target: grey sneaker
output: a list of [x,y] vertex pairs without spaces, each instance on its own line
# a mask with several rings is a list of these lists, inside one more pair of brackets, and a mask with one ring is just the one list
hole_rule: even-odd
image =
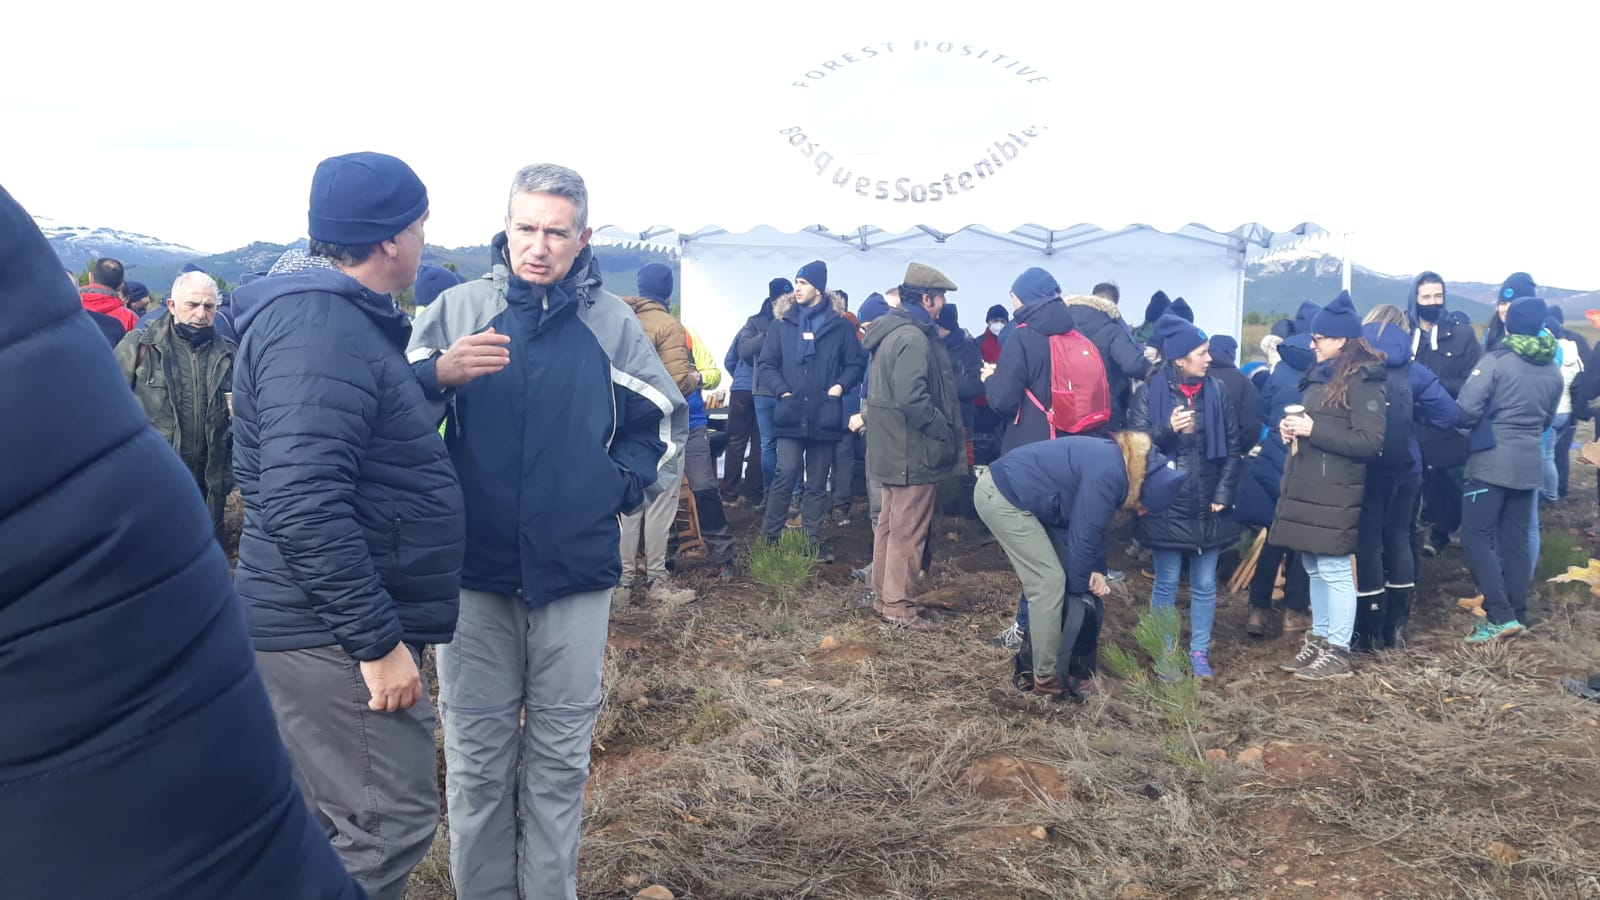
[[872,574],[872,566],[869,562],[866,566],[852,570],[851,575],[856,580],[870,583]]
[[1348,678],[1353,675],[1350,663],[1348,651],[1329,645],[1324,647],[1315,660],[1295,673],[1296,679],[1309,680],[1326,680]]
[[646,599],[652,603],[664,605],[680,605],[692,602],[698,599],[696,593],[692,589],[679,587],[672,580],[664,578],[650,583],[646,590]]
[[1313,664],[1324,653],[1324,645],[1322,639],[1308,633],[1304,639],[1302,647],[1298,653],[1290,660],[1278,666],[1284,672],[1297,673]]
[[988,645],[1004,649],[1014,653],[1020,649],[1024,638],[1020,624],[1014,619],[1007,628],[995,637],[986,641]]

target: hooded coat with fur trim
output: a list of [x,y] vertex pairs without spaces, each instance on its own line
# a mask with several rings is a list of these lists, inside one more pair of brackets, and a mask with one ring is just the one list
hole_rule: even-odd
[[845,434],[844,399],[828,396],[830,387],[838,383],[846,394],[857,387],[865,374],[867,359],[854,327],[830,301],[827,316],[817,332],[815,354],[805,363],[799,359],[798,348],[801,334],[800,315],[792,294],[786,294],[774,303],[775,319],[762,343],[756,366],[756,384],[778,398],[773,411],[774,437],[824,442],[837,441]]
[[1106,368],[1111,398],[1111,417],[1107,426],[1108,430],[1119,430],[1125,425],[1133,384],[1142,381],[1150,374],[1152,366],[1122,320],[1118,306],[1108,300],[1094,296],[1073,295],[1063,299],[1071,313],[1076,328],[1095,345]]

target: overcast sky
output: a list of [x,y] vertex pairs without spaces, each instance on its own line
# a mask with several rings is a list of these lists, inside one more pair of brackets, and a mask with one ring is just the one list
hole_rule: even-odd
[[[500,224],[510,175],[521,164],[548,159],[574,166],[591,180],[592,224],[699,226],[916,224],[961,222],[1180,226],[1193,221],[1226,231],[1251,220],[1282,230],[1307,220],[1350,232],[1354,261],[1397,275],[1432,267],[1452,279],[1495,281],[1520,268],[1547,285],[1600,289],[1597,234],[1600,83],[1590,43],[1599,15],[1575,4],[1270,3],[1196,4],[854,2],[583,4],[340,4],[291,0],[235,10],[216,3],[34,3],[5,15],[6,52],[0,60],[0,182],[37,216],[152,235],[207,251],[303,236],[308,179],[319,158],[356,149],[385,150],[411,162],[431,190],[430,243],[481,244]],[[856,177],[958,174],[1008,131],[1030,123],[1048,127],[1004,176],[935,208],[855,196]],[[822,175],[777,130],[798,124],[835,157]],[[847,187],[829,186],[833,161],[850,168]]]

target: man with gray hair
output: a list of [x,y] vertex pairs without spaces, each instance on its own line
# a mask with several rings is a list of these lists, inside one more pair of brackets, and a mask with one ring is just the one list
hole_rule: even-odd
[[444,725],[452,876],[462,898],[576,898],[580,825],[612,595],[620,574],[618,515],[638,510],[663,489],[677,484],[688,427],[687,405],[629,305],[601,287],[600,267],[589,245],[587,186],[575,171],[548,164],[525,167],[512,180],[504,231],[491,242],[496,265],[485,277],[446,290],[418,314],[408,354],[424,391],[446,422],[445,439],[465,496],[467,542],[456,640],[439,648],[440,707]]
[[184,273],[174,281],[167,305],[170,312],[126,334],[117,345],[115,352],[125,378],[156,431],[173,447],[193,475],[209,511],[218,541],[227,547],[222,519],[226,501],[234,486],[230,437],[231,419],[227,399],[232,386],[235,345],[217,334],[214,324],[218,302],[217,283],[205,273]]

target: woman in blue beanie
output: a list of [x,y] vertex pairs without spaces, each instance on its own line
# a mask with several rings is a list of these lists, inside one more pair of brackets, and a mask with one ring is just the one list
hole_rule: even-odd
[[1529,537],[1534,515],[1535,494],[1543,482],[1542,438],[1555,416],[1563,379],[1556,364],[1556,339],[1543,328],[1546,304],[1534,296],[1532,279],[1514,285],[1515,275],[1502,287],[1502,298],[1512,292],[1504,320],[1506,334],[1498,348],[1486,354],[1460,391],[1461,427],[1471,429],[1463,492],[1462,544],[1467,561],[1482,597],[1484,617],[1465,639],[1470,644],[1486,643],[1522,632],[1526,628],[1528,587],[1533,571],[1533,549]]
[[1341,292],[1311,323],[1315,362],[1302,381],[1306,386],[1300,414],[1283,416],[1278,433],[1290,449],[1269,542],[1300,552],[1301,563],[1310,578],[1312,625],[1298,654],[1279,667],[1305,680],[1342,679],[1352,674],[1349,655],[1358,605],[1350,557],[1357,547],[1359,524],[1369,462],[1382,452],[1386,430],[1385,362],[1364,339],[1361,321],[1347,292]]
[[[1169,314],[1157,319],[1152,340],[1166,361],[1155,373],[1150,383],[1136,392],[1129,409],[1129,427],[1149,434],[1155,447],[1190,475],[1178,501],[1167,510],[1139,518],[1135,532],[1141,545],[1152,548],[1155,575],[1151,607],[1173,607],[1185,559],[1189,566],[1191,640],[1189,658],[1194,676],[1203,679],[1212,677],[1209,648],[1216,607],[1216,570],[1220,551],[1237,543],[1241,528],[1231,513],[1243,468],[1239,420],[1221,383],[1206,374],[1210,364],[1209,343],[1204,333],[1187,321]],[[1180,674],[1162,666],[1157,673],[1169,680]]]

